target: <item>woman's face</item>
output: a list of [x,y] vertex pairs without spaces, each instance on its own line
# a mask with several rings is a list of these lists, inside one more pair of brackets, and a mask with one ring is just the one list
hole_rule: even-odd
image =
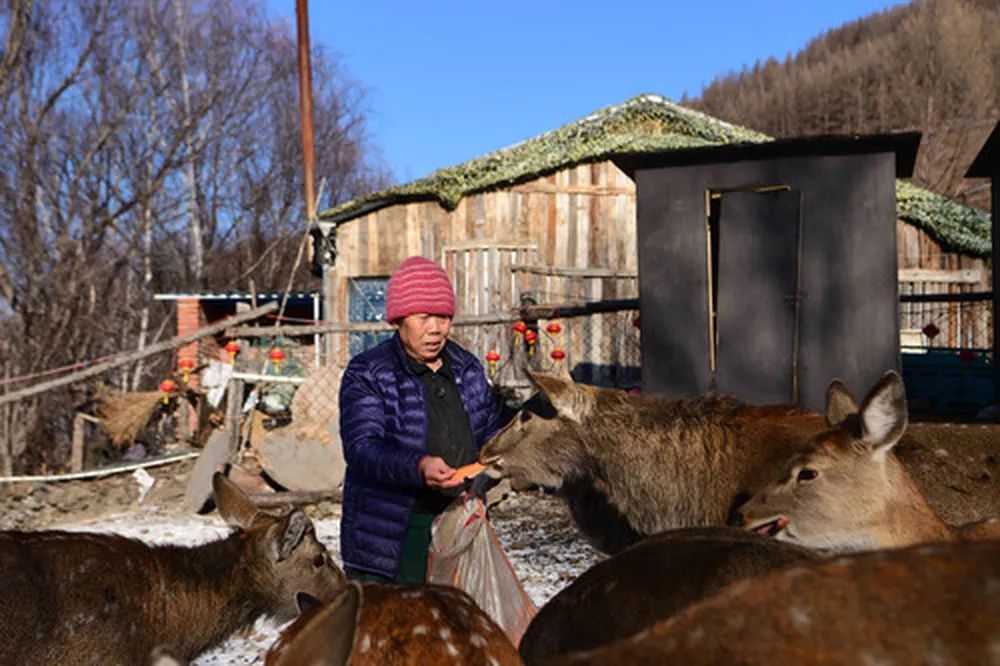
[[399,333],[402,344],[408,356],[422,363],[431,363],[438,358],[445,345],[450,333],[452,318],[447,316],[420,314],[414,314],[392,323]]

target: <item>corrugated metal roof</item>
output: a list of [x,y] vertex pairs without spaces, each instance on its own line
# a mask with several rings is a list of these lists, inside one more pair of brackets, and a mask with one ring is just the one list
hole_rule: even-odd
[[[283,292],[269,292],[253,294],[246,292],[174,292],[172,293],[159,293],[154,295],[154,300],[167,301],[174,301],[183,299],[196,298],[203,301],[211,300],[224,301],[252,301],[255,297],[257,301],[270,301],[279,300],[284,296]],[[311,300],[320,296],[318,289],[307,291],[290,291],[289,300]]]

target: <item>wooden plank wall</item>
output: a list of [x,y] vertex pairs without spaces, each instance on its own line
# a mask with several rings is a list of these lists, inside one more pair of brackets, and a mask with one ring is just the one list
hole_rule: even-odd
[[[900,220],[897,224],[897,238],[899,265],[899,294],[957,294],[991,290],[990,272],[984,260],[946,251],[924,231]],[[941,332],[933,341],[933,346],[952,347],[990,348],[992,344],[992,308],[988,302],[969,303],[901,303],[900,324],[903,347],[927,343],[920,331],[929,323],[934,323]]]
[[[326,316],[333,321],[347,318],[347,278],[387,276],[400,261],[414,254],[435,258],[452,273],[463,313],[483,313],[496,302],[510,308],[521,291],[533,291],[539,303],[574,295],[574,300],[637,297],[637,280],[588,279],[517,274],[509,284],[481,263],[497,257],[512,263],[636,273],[637,265],[634,183],[610,161],[581,165],[505,189],[466,196],[454,211],[446,211],[436,202],[415,202],[386,207],[350,221],[338,227],[338,260],[333,274],[337,291],[335,310]],[[491,298],[483,289],[494,289],[497,284],[503,288]],[[342,360],[345,352],[334,352]]]

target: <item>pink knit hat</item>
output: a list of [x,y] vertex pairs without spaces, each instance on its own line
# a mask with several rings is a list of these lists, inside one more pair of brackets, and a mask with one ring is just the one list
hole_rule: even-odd
[[413,314],[427,314],[453,317],[455,312],[455,299],[453,287],[445,271],[436,263],[421,256],[413,256],[403,261],[392,274],[388,282],[386,301],[386,319],[391,322]]

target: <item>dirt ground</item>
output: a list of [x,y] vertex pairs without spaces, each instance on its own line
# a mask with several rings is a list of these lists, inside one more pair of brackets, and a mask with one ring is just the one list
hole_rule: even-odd
[[978,424],[917,422],[910,425],[906,434],[895,450],[931,503],[945,521],[955,525],[1000,515],[1000,424]]
[[[895,451],[946,522],[957,524],[1000,515],[1000,424],[913,423]],[[112,513],[119,513],[138,506],[141,488],[131,473],[126,472],[95,479],[44,483],[20,483],[0,486],[0,529],[40,529],[57,524],[79,522]],[[194,462],[189,460],[145,470],[157,481],[143,501],[143,506],[158,505],[166,512],[186,512],[183,502],[184,488]],[[562,514],[552,510],[549,502],[539,503],[539,521],[545,522],[559,517],[559,530],[567,529],[561,520]],[[315,518],[330,515],[336,510],[330,502],[308,508]]]

